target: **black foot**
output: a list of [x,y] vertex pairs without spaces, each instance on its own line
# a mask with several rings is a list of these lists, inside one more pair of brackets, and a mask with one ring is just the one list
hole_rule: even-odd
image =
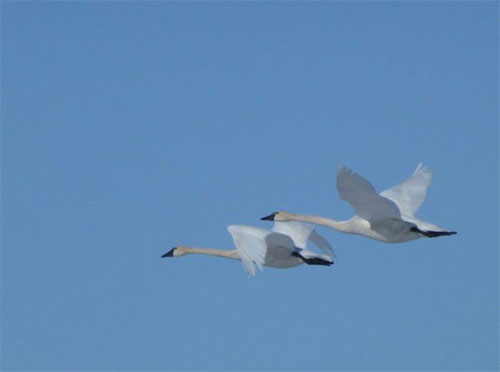
[[448,236],[452,235],[457,234],[457,232],[451,231],[450,232],[446,231],[425,231],[421,230],[416,227],[412,227],[411,226],[410,231],[414,232],[419,233],[427,237],[432,238],[443,236]]
[[303,256],[298,252],[293,252],[292,254],[293,256],[301,258],[306,264],[311,265],[318,265],[329,266],[333,265],[333,262],[319,258],[306,258]]

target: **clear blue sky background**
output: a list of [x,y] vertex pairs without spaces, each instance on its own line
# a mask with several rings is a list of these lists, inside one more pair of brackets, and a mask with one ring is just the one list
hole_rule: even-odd
[[[1,364],[2,370],[455,370],[494,370],[499,368],[499,187],[498,2],[320,2],[190,3],[168,2],[1,2],[2,147]],[[354,214],[349,205],[339,200],[335,187],[336,166],[343,164],[368,177],[380,191],[407,177],[421,160],[434,170],[435,177],[418,217],[460,232],[455,236],[391,245],[320,228],[334,246],[339,258],[333,267],[300,267],[290,270],[266,269],[253,278],[246,278],[239,262],[196,256],[167,260],[159,257],[176,244],[233,249],[227,224],[271,225],[258,219],[278,209],[343,219]]]

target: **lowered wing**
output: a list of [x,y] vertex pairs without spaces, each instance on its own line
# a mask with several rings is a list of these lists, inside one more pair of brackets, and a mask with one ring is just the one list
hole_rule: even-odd
[[262,272],[267,250],[267,246],[265,242],[265,238],[269,233],[269,231],[249,226],[239,225],[228,225],[228,230],[232,237],[238,253],[241,259],[245,271],[247,275],[252,276],[256,275],[256,267],[258,267]]

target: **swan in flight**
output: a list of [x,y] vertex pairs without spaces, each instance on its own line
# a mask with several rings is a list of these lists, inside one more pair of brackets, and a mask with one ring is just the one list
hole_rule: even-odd
[[368,180],[344,167],[338,168],[336,184],[340,199],[348,202],[356,212],[355,216],[346,221],[337,221],[321,217],[295,214],[283,211],[279,211],[260,219],[275,221],[304,221],[328,227],[345,233],[356,234],[387,243],[397,243],[425,237],[435,237],[452,235],[457,232],[445,230],[435,225],[415,218],[414,214],[420,206],[425,197],[426,191],[432,179],[432,173],[420,163],[412,175],[405,181],[379,194]]
[[[332,248],[328,241],[315,231],[311,224],[298,222],[276,222],[271,231],[254,227],[242,225],[228,225],[228,231],[232,236],[236,249],[231,251],[215,249],[192,248],[180,245],[173,248],[161,257],[178,257],[188,254],[202,254],[242,261],[245,272],[250,276],[255,276],[257,267],[262,271],[264,266],[279,268],[290,268],[305,263],[311,265],[332,265],[335,256]],[[319,248],[324,254],[315,253],[306,248],[308,240]]]

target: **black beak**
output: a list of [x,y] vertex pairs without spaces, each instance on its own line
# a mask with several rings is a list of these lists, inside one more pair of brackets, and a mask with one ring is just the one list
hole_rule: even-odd
[[173,248],[169,251],[160,257],[172,257],[173,255],[173,253],[175,249],[175,247]]
[[264,217],[263,217],[259,220],[263,220],[274,221],[275,215],[276,217],[277,212],[274,213],[268,216]]

